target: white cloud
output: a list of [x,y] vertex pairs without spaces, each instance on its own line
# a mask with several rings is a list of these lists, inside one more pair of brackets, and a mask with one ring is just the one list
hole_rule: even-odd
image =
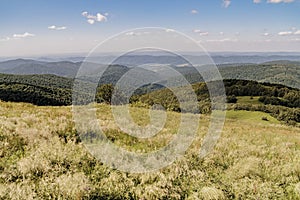
[[205,36],[209,34],[208,32],[202,31],[198,29],[196,29],[192,32],[197,33],[201,36]]
[[264,36],[270,36],[270,33],[264,32],[266,33],[261,34]]
[[227,38],[219,40],[221,42],[235,42],[239,41],[236,39]]
[[0,42],[10,41],[9,40],[11,39],[8,37],[4,38],[0,38]]
[[169,32],[175,32],[175,30],[173,29],[167,29],[164,31]]
[[95,20],[91,19],[87,19],[87,22],[90,24],[94,24],[95,22]]
[[64,30],[68,28],[64,26],[59,27],[54,25],[50,26],[49,25],[48,29],[53,30]]
[[138,32],[127,32],[126,35],[129,36],[139,36],[143,34],[144,33]]
[[90,24],[94,24],[96,22],[103,22],[107,21],[107,17],[105,17],[109,15],[110,14],[106,13],[104,15],[100,13],[95,14],[97,15],[92,15],[85,11],[83,13],[82,11],[82,16],[86,18],[88,23]]
[[219,32],[220,35],[224,35],[224,32]]
[[298,31],[294,32],[295,35],[300,35],[300,30],[296,30]]
[[190,13],[193,14],[198,14],[198,11],[194,9],[193,10],[192,9]]
[[99,13],[97,13],[96,17],[96,21],[100,22],[105,21],[107,21],[107,18],[103,15]]
[[230,6],[231,2],[231,0],[223,0],[223,5],[226,9],[227,8]]
[[13,38],[19,39],[17,38],[21,38],[32,37],[36,35],[26,32],[23,34],[15,34],[14,33]]
[[295,1],[293,0],[267,0],[268,3],[276,3],[274,4],[281,3],[290,3]]
[[290,31],[281,31],[283,32],[279,32],[278,35],[282,36],[286,36],[291,35],[294,33]]
[[198,34],[201,36],[206,36],[210,33],[206,32],[202,32]]
[[84,11],[83,13],[82,11],[82,16],[87,17],[88,16],[88,12]]
[[261,3],[261,0],[253,0],[254,3]]
[[212,40],[207,40],[207,42],[237,42],[238,40],[237,39],[225,38],[224,39]]
[[133,36],[138,35],[134,32],[129,32],[125,34],[129,36]]
[[278,35],[283,36],[296,35],[300,35],[300,30],[295,29],[297,28],[292,28],[293,31],[283,31],[278,33]]
[[[151,34],[151,32],[145,31],[140,32],[142,31],[133,31],[125,33],[126,36],[138,36],[147,35]],[[165,29],[166,32],[173,32],[176,30],[170,29]]]

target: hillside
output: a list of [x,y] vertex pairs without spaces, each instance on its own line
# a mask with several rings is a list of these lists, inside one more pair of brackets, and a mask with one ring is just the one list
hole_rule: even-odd
[[[265,83],[259,83],[254,81],[242,80],[224,80],[224,84],[227,97],[228,107],[229,110],[237,110],[260,111],[270,114],[277,119],[294,125],[300,122],[300,89],[291,88],[281,85]],[[162,89],[139,96],[137,102],[151,106],[157,104],[161,105],[167,110],[180,112],[180,105],[175,95],[168,89]],[[205,83],[198,83],[192,85],[199,102],[199,108],[200,113],[208,113],[211,111],[211,107],[208,90]],[[254,97],[257,99],[257,103],[253,103],[250,99]],[[249,101],[245,101],[245,97],[249,97]]]
[[[277,60],[285,57],[273,56],[273,61],[268,59],[267,62],[259,64],[240,63],[236,61],[236,63],[230,62],[226,64],[219,64],[217,65],[224,79],[233,79],[252,80],[262,82],[267,82],[286,85],[287,86],[296,88],[300,88],[300,63],[297,61]],[[193,67],[189,67],[189,65],[182,67],[183,60],[175,57],[168,58],[166,63],[165,56],[125,56],[120,59],[106,71],[100,82],[104,84],[115,84],[119,79],[123,75],[130,70],[131,67],[142,64],[144,65],[148,63],[148,72],[145,67],[145,73],[150,73],[151,69],[157,72],[162,76],[167,77],[169,72],[164,69],[164,66],[169,66],[185,76],[190,83],[195,83],[203,81],[202,77],[198,73]],[[50,62],[21,59],[17,59],[1,62],[0,63],[0,73],[7,74],[30,75],[39,75],[50,74],[70,78],[74,78],[82,63],[83,62],[74,62],[64,61]],[[86,71],[90,71],[86,75],[85,79],[94,81],[95,77],[105,65],[93,63],[86,63],[85,66],[87,67]],[[209,65],[205,67],[201,67],[201,70],[209,69]]]
[[74,77],[81,64],[82,63],[75,63],[66,61],[54,62],[45,62],[32,60],[22,59],[16,59],[18,60],[13,60],[5,61],[0,63],[0,73],[13,74],[25,74],[29,75],[30,74],[52,74],[65,77]]
[[277,83],[280,84],[296,88],[300,88],[300,62],[280,61],[275,61],[258,65],[253,65],[237,66],[222,68],[221,67],[220,72],[225,79],[236,79],[251,80],[263,82]]
[[[198,97],[201,116],[196,138],[185,154],[169,166],[156,172],[141,174],[133,174],[121,172],[106,165],[92,156],[86,148],[88,137],[94,134],[89,130],[80,132],[76,130],[71,110],[73,79],[54,75],[16,75],[0,74],[0,99],[14,102],[0,102],[0,199],[120,199],[229,199],[300,199],[300,132],[299,128],[300,116],[300,89],[277,84],[263,83],[247,80],[230,79],[224,80],[228,104],[225,124],[221,136],[213,152],[203,159],[198,158],[200,148],[209,126],[211,107],[206,83],[193,83],[193,88]],[[161,104],[167,111],[166,122],[162,130],[152,138],[140,139],[129,135],[121,130],[112,116],[110,102],[114,84],[129,69],[124,66],[114,65],[106,72],[97,89],[96,100],[100,104],[96,104],[96,114],[106,137],[114,144],[132,152],[145,153],[155,151],[167,145],[177,132],[182,115],[196,115],[189,113],[182,114],[177,100],[171,91],[158,85],[149,85],[138,91],[131,99],[130,113],[136,123],[143,127],[149,124],[149,107],[155,104]],[[84,100],[89,83],[87,82],[80,92]],[[189,76],[189,68],[181,68],[182,72]],[[89,76],[90,83],[94,81],[92,76]],[[29,102],[35,105],[15,102]],[[271,73],[279,72],[277,68]]]
[[[254,81],[244,80],[224,80],[225,89],[228,97],[228,103],[231,103],[228,109],[250,110],[261,111],[270,113],[278,119],[289,123],[300,122],[300,90],[281,85],[265,83],[259,83]],[[72,104],[72,96],[73,80],[53,75],[10,75],[0,74],[0,99],[4,101],[21,102],[25,102],[32,103],[36,105],[46,105],[59,106]],[[167,110],[180,112],[179,104],[176,98],[170,90],[161,88],[159,85],[147,85],[143,88],[139,89],[131,99],[131,103],[139,105],[140,104],[151,106],[155,104],[160,104]],[[111,70],[105,72],[106,79],[100,81],[96,94],[95,101],[99,103],[105,102],[110,104],[112,92],[115,87],[111,84],[102,84],[109,80],[112,82],[117,81],[117,75],[113,75],[109,73],[118,69],[120,76],[127,71],[125,67],[123,71],[119,70],[121,66],[111,66]],[[202,113],[209,113],[211,109],[208,90],[204,83],[195,83],[193,87],[199,102],[199,111]],[[82,85],[83,87],[77,92],[78,96],[78,102],[84,102],[87,94],[86,92],[90,86],[88,82]],[[261,105],[252,104],[252,103],[239,102],[238,98],[247,96],[257,98]]]
[[[134,174],[124,173],[110,168],[91,156],[80,140],[74,126],[70,107],[40,107],[22,103],[10,103],[0,102],[0,198],[5,199],[101,199],[155,199],[159,198],[186,199],[289,199],[295,200],[300,199],[300,142],[299,128],[282,125],[269,115],[261,112],[229,111],[223,131],[215,149],[209,156],[203,159],[199,159],[198,155],[202,140],[208,129],[209,115],[202,115],[197,136],[185,155],[167,167],[156,172],[141,174]],[[164,146],[176,132],[180,118],[180,113],[169,112],[165,128],[153,138],[145,140],[133,138],[120,131],[115,123],[109,105],[97,105],[97,116],[105,130],[105,134],[114,144],[134,152],[146,152]],[[149,111],[145,109],[132,107],[131,112],[137,123],[146,125],[149,121],[146,116]],[[270,121],[262,121],[261,117],[267,117]]]
[[[237,52],[209,52],[210,55],[215,64],[230,64],[237,63],[241,64],[250,63],[256,64],[273,61],[287,60],[292,61],[300,61],[300,53],[298,52],[291,53],[285,52],[274,52],[270,53],[264,52],[243,52],[245,53]],[[136,65],[149,63],[172,64],[177,64],[181,63],[178,58],[178,56],[173,55],[164,51],[157,51],[149,52],[133,52],[128,55],[123,56],[116,64],[125,65],[129,64],[132,65]],[[62,61],[79,62],[83,62],[86,58],[84,54],[80,55],[76,55],[71,55],[48,56],[38,57],[28,57],[28,59],[40,61],[45,62],[58,62]],[[88,58],[93,62],[96,63],[106,64],[115,58],[115,54],[106,54],[97,55]],[[189,59],[194,61],[201,62],[201,57],[198,53],[188,52],[181,52],[180,54]],[[6,60],[8,59],[0,56],[0,61]],[[206,57],[207,55],[203,56]]]

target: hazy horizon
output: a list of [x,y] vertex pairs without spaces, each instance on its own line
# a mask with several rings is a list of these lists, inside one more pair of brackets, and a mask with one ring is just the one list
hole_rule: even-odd
[[[1,2],[0,12],[2,29],[0,31],[0,57],[13,57],[40,56],[58,54],[81,54],[91,50],[100,43],[110,37],[126,30],[131,30],[126,36],[137,38],[141,35],[135,33],[135,28],[146,27],[163,27],[167,31],[177,31],[188,36],[209,52],[300,52],[300,23],[298,19],[300,4],[300,0],[250,0],[246,1],[226,0],[197,1],[191,0],[183,2],[179,0],[171,1],[142,1],[134,0],[129,3],[120,0],[108,1],[104,0],[94,1],[90,0],[84,1],[58,0],[48,1],[30,0],[26,1],[13,0]],[[173,49],[178,48],[174,43]],[[121,47],[127,44],[120,43]],[[119,51],[116,46],[115,51]]]

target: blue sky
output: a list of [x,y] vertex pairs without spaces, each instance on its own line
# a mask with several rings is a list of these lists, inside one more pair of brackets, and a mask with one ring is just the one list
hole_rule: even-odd
[[125,30],[143,27],[161,27],[170,28],[183,33],[193,38],[209,51],[300,51],[300,0],[169,0],[69,0],[0,0],[0,56],[45,55],[51,54],[87,52],[104,39]]

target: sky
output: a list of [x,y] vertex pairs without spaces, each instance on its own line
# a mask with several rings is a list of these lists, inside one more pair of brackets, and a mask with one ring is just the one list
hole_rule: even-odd
[[19,56],[87,53],[102,41],[120,32],[132,29],[146,27],[161,27],[178,31],[192,38],[210,52],[288,52],[300,52],[300,0],[150,0],[25,0],[0,0],[0,57]]

